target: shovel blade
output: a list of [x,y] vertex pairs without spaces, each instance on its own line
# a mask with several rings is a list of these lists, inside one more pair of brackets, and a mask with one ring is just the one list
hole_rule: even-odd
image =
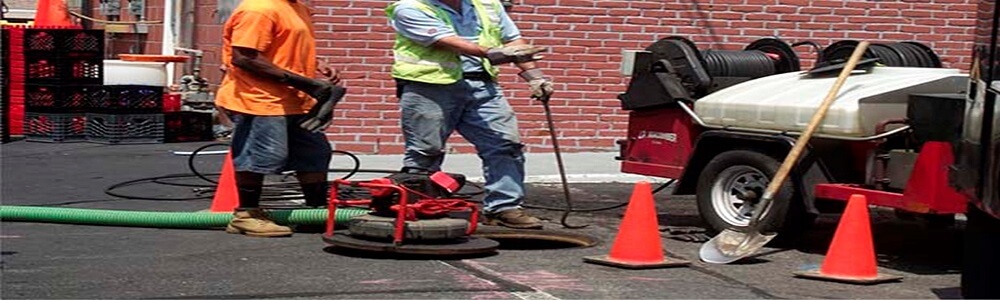
[[751,255],[755,253],[766,244],[776,237],[776,234],[764,234],[756,231],[748,232],[740,232],[728,229],[723,231],[704,244],[700,247],[699,255],[702,260],[709,263],[721,264],[725,264],[733,262]]

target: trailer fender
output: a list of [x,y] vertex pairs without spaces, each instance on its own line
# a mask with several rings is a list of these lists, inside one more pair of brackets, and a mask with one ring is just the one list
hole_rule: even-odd
[[[706,164],[719,154],[726,151],[739,149],[760,152],[773,157],[780,161],[784,159],[795,143],[795,139],[791,136],[736,132],[724,130],[713,130],[702,133],[695,142],[695,146],[676,188],[673,193],[679,195],[689,195],[695,193],[698,179]],[[803,152],[798,164],[793,167],[789,176],[799,193],[798,198],[803,200],[807,213],[818,214],[815,201],[815,194],[812,187],[817,184],[831,182],[832,178],[821,161],[806,147]]]

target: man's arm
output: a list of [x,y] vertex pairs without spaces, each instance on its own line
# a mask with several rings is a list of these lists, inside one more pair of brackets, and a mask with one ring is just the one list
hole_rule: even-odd
[[249,75],[268,80],[286,84],[309,94],[318,100],[322,100],[323,90],[329,89],[328,84],[321,81],[299,75],[281,68],[261,56],[259,52],[255,49],[233,46],[232,51],[233,55],[232,64],[237,67],[246,71]]
[[489,49],[470,42],[456,35],[451,35],[440,39],[431,45],[461,54],[466,55],[485,58]]
[[[532,61],[527,61],[529,62],[516,63],[517,67],[518,67],[523,71],[537,68],[536,64]],[[509,42],[504,45],[506,47],[520,45],[528,45],[528,43],[523,39],[516,39],[514,40]]]
[[272,81],[282,82],[285,78],[285,74],[289,72],[275,65],[261,56],[259,51],[251,48],[232,46],[232,58],[231,63],[235,66],[246,71],[248,75]]

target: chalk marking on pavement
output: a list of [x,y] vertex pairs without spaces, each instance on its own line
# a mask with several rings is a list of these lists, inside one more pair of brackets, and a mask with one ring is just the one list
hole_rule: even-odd
[[559,299],[547,293],[541,292],[512,292],[511,294],[516,297],[525,300],[557,300]]
[[468,260],[462,260],[460,261],[440,261],[444,264],[469,273],[482,280],[501,287],[507,290],[511,295],[520,299],[529,300],[557,300],[561,299],[550,294],[513,279],[508,278],[503,274],[488,268],[477,262]]

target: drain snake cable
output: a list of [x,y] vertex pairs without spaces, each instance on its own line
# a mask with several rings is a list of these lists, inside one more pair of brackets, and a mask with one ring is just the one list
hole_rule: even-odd
[[[225,227],[232,217],[231,213],[130,211],[72,208],[45,206],[20,206],[0,205],[0,222],[36,222],[90,225],[122,226],[166,228],[214,228]],[[187,165],[192,174],[175,174],[137,179],[118,183],[106,188],[105,193],[115,197],[134,200],[175,201],[205,200],[212,199],[217,182],[208,176],[219,176],[219,173],[202,173],[197,170],[194,161],[198,154],[208,148],[219,146],[229,146],[225,143],[214,143],[201,146],[190,154]],[[204,196],[178,198],[167,198],[129,195],[115,192],[119,188],[148,182],[160,184],[195,188],[195,193],[212,193]],[[270,211],[271,216],[280,224],[319,225],[326,223],[327,209],[312,209],[291,208]],[[266,196],[262,196],[261,201],[302,199],[302,195],[288,194],[298,188],[296,182],[265,183]],[[573,212],[595,212],[616,209],[629,205],[628,201],[605,207],[579,209],[571,206],[557,207],[523,204],[524,208],[561,211],[565,214]],[[349,172],[340,179],[347,179],[358,173],[395,173],[399,171],[393,170],[360,169],[361,162],[358,157],[347,151],[334,150],[333,152],[346,155],[354,161],[354,167],[350,169],[330,169],[331,172]],[[370,211],[366,208],[348,207],[336,210],[335,222],[340,224],[355,216],[366,214]],[[181,178],[197,178],[213,184],[197,184],[170,182],[165,180]],[[482,186],[469,182],[481,191],[460,195],[466,197],[471,197],[483,192]],[[676,180],[672,179],[654,190],[654,194],[671,185]]]

